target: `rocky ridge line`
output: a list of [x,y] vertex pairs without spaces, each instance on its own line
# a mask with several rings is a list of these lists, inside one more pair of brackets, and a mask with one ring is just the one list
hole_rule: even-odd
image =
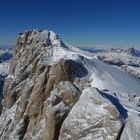
[[55,33],[46,30],[42,32],[43,31],[32,30],[21,33],[17,39],[12,62],[10,66],[10,72],[8,77],[6,78],[4,86],[4,98],[2,101],[3,109],[0,118],[0,139],[3,140],[70,140],[85,140],[100,139],[115,140],[118,138],[123,127],[123,123],[120,119],[121,115],[115,106],[107,99],[103,97],[98,89],[90,87],[89,80],[89,72],[82,60],[84,56],[74,53],[63,43]]

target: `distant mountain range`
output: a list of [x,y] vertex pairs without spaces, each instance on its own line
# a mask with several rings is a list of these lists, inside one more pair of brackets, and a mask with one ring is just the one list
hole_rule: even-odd
[[9,49],[13,48],[14,45],[4,45],[0,44],[0,49]]
[[10,64],[13,54],[12,50],[4,48],[5,49],[0,49],[0,102],[3,97],[2,92],[3,92],[3,88],[4,80],[7,76],[9,71]]

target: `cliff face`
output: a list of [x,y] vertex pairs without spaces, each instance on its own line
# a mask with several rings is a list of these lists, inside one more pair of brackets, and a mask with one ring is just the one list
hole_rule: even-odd
[[[14,55],[12,63],[11,63],[9,76],[6,78],[4,86],[4,98],[2,102],[3,106],[3,110],[0,119],[0,139],[3,140],[58,140],[78,140],[104,139],[112,140],[117,138],[122,127],[122,123],[119,119],[119,114],[116,108],[108,101],[101,96],[99,91],[90,87],[87,68],[84,66],[82,60],[84,58],[79,55],[69,53],[67,54],[68,47],[63,43],[55,33],[46,31],[38,31],[34,30],[32,31],[28,31],[20,34],[16,42],[16,46],[14,50]],[[87,95],[85,91],[88,86]],[[80,97],[83,91],[84,88],[84,94]],[[72,58],[70,60],[69,54]]]
[[116,109],[110,102],[100,95],[98,90],[93,88],[86,88],[83,92],[79,100],[72,109],[68,116],[65,120],[62,126],[60,134],[59,140],[100,140],[98,139],[107,140],[113,140],[118,139],[119,135],[118,135],[121,130],[122,126],[122,124],[119,119],[119,114]]

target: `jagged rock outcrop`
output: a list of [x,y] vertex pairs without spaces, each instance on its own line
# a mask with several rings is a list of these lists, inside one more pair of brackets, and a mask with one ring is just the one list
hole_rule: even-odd
[[56,34],[50,31],[42,31],[32,30],[21,33],[17,39],[12,62],[11,62],[9,75],[6,79],[4,84],[3,93],[4,98],[1,103],[3,109],[0,118],[0,140],[69,140],[88,140],[99,139],[116,140],[118,137],[122,127],[122,124],[120,120],[120,114],[111,102],[103,97],[97,89],[90,87],[92,78],[88,69],[92,69],[91,65],[87,66],[88,61],[88,57],[84,61],[84,55],[73,53],[69,49],[59,38]]
[[[58,138],[59,134],[59,130],[63,121],[75,103],[78,99],[80,95],[81,91],[73,84],[75,80],[74,79],[82,76],[86,71],[83,65],[78,62],[72,60],[58,59],[52,62],[54,51],[57,47],[63,47],[61,41],[55,33],[46,31],[42,32],[34,30],[32,31],[28,31],[24,33],[21,33],[17,40],[16,46],[14,52],[14,57],[10,67],[10,75],[6,78],[4,88],[3,112],[0,121],[0,139],[5,140],[20,139],[24,139],[29,140],[33,139],[40,140],[38,139],[50,140],[54,140]],[[80,68],[75,69],[76,65]]]
[[62,126],[59,138],[59,140],[99,140],[97,139],[106,140],[113,140],[117,139],[118,136],[122,126],[121,120],[120,122],[119,118],[119,114],[115,107],[111,104],[108,100],[101,96],[98,90],[93,88],[88,88],[84,90],[79,100],[72,109],[68,116],[65,120]]
[[139,140],[140,138],[140,132],[139,134],[140,126],[140,119],[139,115],[133,112],[133,113],[130,114],[128,118],[127,122],[125,126],[122,134],[120,140]]

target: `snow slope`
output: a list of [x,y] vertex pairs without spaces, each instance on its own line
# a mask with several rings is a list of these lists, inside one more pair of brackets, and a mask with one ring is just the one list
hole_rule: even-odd
[[113,91],[129,93],[129,92],[136,93],[138,95],[140,95],[140,82],[129,75],[114,67],[110,65],[106,64],[102,62],[99,62],[99,60],[92,60],[92,65],[93,71],[92,76],[93,80],[91,84],[91,85],[100,89],[100,90],[107,89]]
[[[140,81],[137,80],[131,76],[120,70],[116,68],[97,59],[95,55],[87,55],[87,53],[83,53],[83,50],[80,54],[79,48],[77,53],[75,48],[75,52],[73,48],[72,51],[70,49],[66,49],[61,47],[59,48],[54,48],[53,58],[52,61],[53,63],[61,59],[62,58],[76,60],[80,61],[85,64],[85,65],[88,70],[90,76],[91,82],[91,86],[94,87],[95,87],[101,90],[106,89],[111,90],[109,91],[128,93],[134,93],[140,96]],[[82,61],[80,58],[80,57],[83,57]]]
[[[87,55],[89,54],[83,51],[81,53],[79,49],[78,48],[78,52],[73,46],[72,51],[71,48],[69,48],[67,49],[62,47],[56,48],[54,46],[54,49],[52,63],[58,61],[63,58],[68,59],[70,59],[83,63],[87,70],[88,70],[88,74],[87,78],[89,81],[90,86],[93,87],[97,88],[105,93],[104,95],[107,95],[107,97],[112,103],[115,103],[117,100],[116,107],[118,107],[122,105],[125,109],[131,111],[129,112],[134,112],[139,113],[140,109],[137,105],[139,99],[140,93],[140,81],[118,68],[101,61],[97,59],[96,54],[92,55]],[[129,93],[138,95],[137,96],[137,97],[130,102],[129,99],[128,93],[129,95]],[[108,90],[108,92],[102,91],[104,90]],[[114,97],[114,92],[117,95],[115,96]],[[111,98],[108,98],[108,96],[109,94]],[[124,113],[124,109],[122,112]]]
[[[5,86],[5,100],[3,100],[4,109],[0,118],[0,137],[4,139],[21,139],[21,136],[28,140],[34,139],[35,140],[42,139],[42,135],[48,140],[58,137],[61,128],[62,128],[60,140],[68,138],[71,132],[76,136],[70,138],[73,140],[90,140],[94,139],[97,140],[101,139],[114,140],[118,138],[118,134],[122,131],[122,125],[126,122],[130,112],[140,114],[140,110],[137,104],[140,98],[136,97],[133,101],[129,101],[129,93],[136,93],[139,97],[140,86],[140,82],[119,69],[100,61],[96,54],[87,53],[70,45],[64,44],[55,33],[46,31],[40,32],[33,30],[21,34],[17,41],[17,45],[15,50],[14,62],[17,62],[7,78]],[[124,54],[128,55],[130,54],[124,51]],[[63,138],[63,134],[67,134],[67,136]],[[43,134],[44,131],[47,134]]]
[[[138,95],[140,95],[140,82],[131,76],[120,70],[112,66],[101,61],[97,58],[98,54],[96,56],[96,53],[90,53],[79,49],[67,43],[64,43],[59,40],[57,41],[52,41],[54,45],[53,48],[52,52],[49,53],[51,54],[49,58],[50,59],[49,64],[52,65],[55,63],[56,63],[61,59],[69,59],[80,62],[81,63],[86,67],[88,71],[88,75],[91,82],[92,83],[90,83],[92,87],[95,87],[101,90],[106,89],[111,90],[109,91],[128,93],[134,93]],[[128,56],[132,54],[128,52],[130,51],[124,51],[123,50],[122,55],[126,54],[124,55]],[[42,57],[46,58],[45,57],[48,55],[44,54]],[[44,34],[48,31],[45,31],[42,33],[44,37]],[[115,52],[113,49],[112,54],[115,53],[116,53],[116,49]],[[121,50],[117,51],[117,55],[118,55]],[[52,36],[51,38],[57,38]],[[110,54],[109,52],[108,55]]]

